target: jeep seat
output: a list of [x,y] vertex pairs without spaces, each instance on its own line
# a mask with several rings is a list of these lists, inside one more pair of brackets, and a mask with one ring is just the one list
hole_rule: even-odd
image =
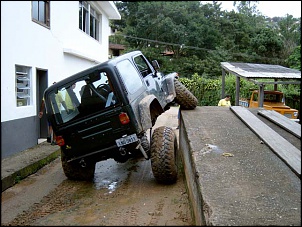
[[90,113],[104,109],[106,103],[91,90],[88,85],[84,85],[81,90],[83,89],[83,92],[81,98],[81,104],[82,110],[83,108],[85,112],[92,112]]

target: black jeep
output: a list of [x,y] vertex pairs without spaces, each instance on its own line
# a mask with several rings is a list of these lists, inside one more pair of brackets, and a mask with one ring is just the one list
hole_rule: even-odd
[[46,89],[44,95],[47,117],[51,124],[56,135],[56,142],[61,148],[61,159],[64,172],[69,179],[80,180],[93,180],[96,162],[112,158],[118,162],[124,162],[132,157],[143,156],[147,159],[151,159],[151,165],[154,176],[159,183],[174,183],[177,178],[177,169],[175,161],[177,149],[177,139],[172,129],[164,126],[155,129],[152,134],[151,143],[149,143],[146,131],[154,126],[157,117],[177,102],[182,109],[194,109],[197,105],[197,99],[178,79],[177,72],[165,75],[158,71],[159,66],[156,60],[150,63],[140,51],[133,51],[92,67],[60,81]]

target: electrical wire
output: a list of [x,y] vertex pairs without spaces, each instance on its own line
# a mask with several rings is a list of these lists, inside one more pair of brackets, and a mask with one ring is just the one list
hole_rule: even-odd
[[[196,47],[192,46],[188,46],[184,44],[179,44],[166,42],[155,40],[148,39],[144,38],[137,37],[121,34],[115,34],[115,36],[122,36],[126,38],[128,38],[140,40],[147,41],[152,43],[168,45],[173,46],[178,46],[183,49],[185,48],[187,49],[202,50],[210,52],[214,51],[216,50],[211,49]],[[278,58],[271,58],[258,56],[254,56],[242,53],[229,53],[232,54],[234,56],[246,57],[253,58],[271,60],[275,60],[280,61],[280,59]]]

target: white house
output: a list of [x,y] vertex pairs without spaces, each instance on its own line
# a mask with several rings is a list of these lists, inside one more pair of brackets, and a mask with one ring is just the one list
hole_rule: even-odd
[[36,145],[39,138],[47,138],[47,121],[45,116],[40,119],[38,114],[44,90],[53,83],[101,62],[108,60],[109,50],[110,20],[120,20],[121,16],[112,1],[1,1],[1,159]]

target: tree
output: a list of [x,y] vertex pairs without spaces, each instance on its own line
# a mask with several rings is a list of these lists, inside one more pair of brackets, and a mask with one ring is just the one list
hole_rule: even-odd
[[257,8],[257,4],[260,2],[256,1],[234,1],[233,6],[236,6],[237,4],[237,8],[238,12],[243,14],[248,15],[259,14],[259,12]]
[[275,31],[267,28],[263,28],[258,31],[256,36],[254,36],[251,40],[252,51],[256,52],[259,55],[265,57],[265,56],[269,56],[275,58],[279,57],[282,49],[283,48],[283,44],[282,40]]
[[284,43],[284,47],[282,51],[283,57],[286,58],[292,53],[296,46],[300,44],[301,40],[301,25],[300,20],[296,19],[298,18],[293,18],[293,16],[287,14],[285,18],[281,18],[281,19],[278,23],[279,28],[278,30],[281,35],[283,43]]
[[[238,13],[234,11],[229,12],[221,10],[220,4],[216,1],[212,3],[203,4],[198,1],[177,2],[155,1],[141,1],[137,2],[119,2],[117,6],[121,13],[123,22],[116,25],[120,33],[120,39],[114,39],[127,44],[127,50],[134,49],[139,49],[151,54],[155,58],[159,59],[167,71],[176,69],[186,77],[189,77],[195,73],[211,79],[221,75],[220,61],[235,61],[251,62],[286,65],[285,60],[293,50],[300,42],[300,22],[296,19],[289,17],[285,20],[276,18],[273,19],[265,17],[258,12],[257,5],[258,1],[233,1],[238,9]],[[172,51],[175,54],[171,57],[164,57],[159,55],[166,50]]]
[[300,72],[301,70],[301,45],[300,45],[296,47],[295,48],[293,52],[288,58],[287,60],[286,58],[286,62],[288,65],[288,67],[299,70]]

